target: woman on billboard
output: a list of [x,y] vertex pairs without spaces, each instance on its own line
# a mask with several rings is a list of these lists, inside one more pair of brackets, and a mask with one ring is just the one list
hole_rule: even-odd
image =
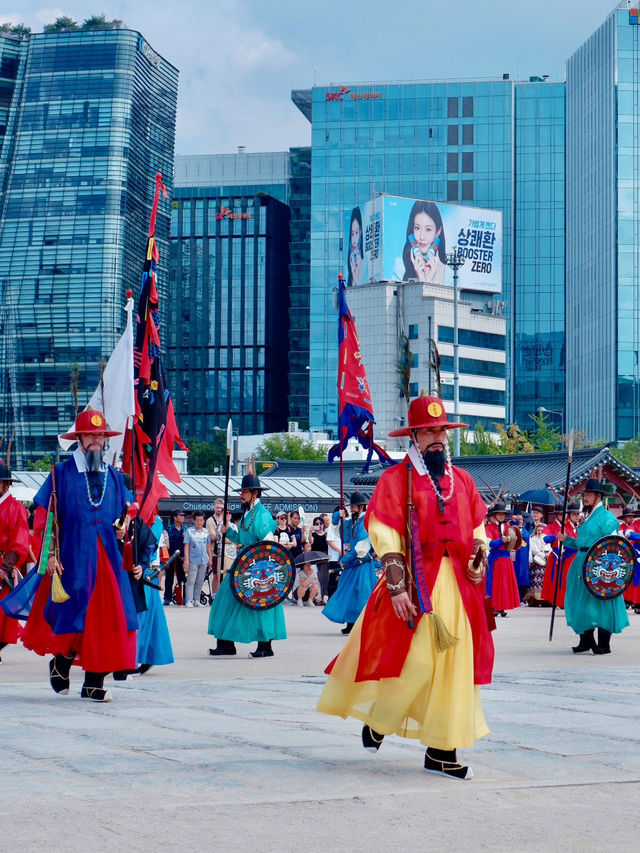
[[348,269],[347,286],[359,286],[362,282],[363,252],[363,229],[361,212],[359,206],[352,209],[349,231],[349,254]]
[[403,280],[415,280],[437,284],[444,284],[444,278],[446,259],[446,249],[442,218],[437,206],[434,202],[418,200],[413,204],[408,221],[406,239],[402,255],[404,266]]

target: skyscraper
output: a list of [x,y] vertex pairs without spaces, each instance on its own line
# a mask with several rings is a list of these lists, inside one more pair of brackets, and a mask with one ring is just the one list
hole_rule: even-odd
[[[139,288],[156,172],[160,171],[169,191],[172,186],[178,72],[136,32],[124,28],[36,34],[16,43],[16,79],[0,161],[3,186],[0,213],[0,427],[16,422],[18,462],[57,450],[57,434],[73,419],[76,406],[71,386],[76,385],[79,406],[83,407],[100,380],[100,363],[107,360],[124,324],[125,290]],[[166,280],[170,204],[162,199],[157,219],[161,288]]]
[[640,253],[639,246],[640,224],[640,109],[638,79],[640,56],[640,29],[637,5],[624,0],[567,61],[567,267],[567,424],[585,431],[590,439],[627,440],[640,434]]
[[[344,213],[377,193],[464,204],[503,212],[503,283],[501,299],[507,305],[508,333],[507,395],[510,400],[508,420],[516,419],[528,428],[538,406],[560,413],[564,407],[564,83],[550,83],[545,75],[518,83],[505,74],[502,80],[343,85],[291,92],[293,101],[312,123],[310,341],[310,427],[335,430],[337,419],[336,371],[337,347],[332,291],[338,273],[345,270]],[[487,310],[488,296],[463,290],[459,296],[479,311]],[[470,384],[463,394],[469,399],[476,393]],[[426,329],[427,317],[416,320]]]

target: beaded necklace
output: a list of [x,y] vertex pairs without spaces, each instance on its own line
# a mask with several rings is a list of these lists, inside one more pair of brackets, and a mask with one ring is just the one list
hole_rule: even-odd
[[251,527],[255,511],[255,502],[251,508],[251,512],[249,516],[249,520],[247,525],[245,528],[244,521],[244,516],[246,512],[240,520],[240,527],[242,531],[247,532]]
[[449,494],[445,495],[441,491],[439,483],[431,475],[427,467],[424,459],[414,438],[409,452],[409,456],[414,466],[420,475],[426,476],[431,484],[437,499],[440,512],[444,514],[444,503],[450,501],[453,496],[454,490],[454,478],[449,449],[448,444],[445,444],[445,476],[449,477],[450,485]]
[[106,491],[107,482],[108,478],[108,468],[105,472],[100,498],[96,504],[92,498],[90,485],[87,471],[83,471],[85,479],[88,499],[91,506],[95,508],[99,507],[103,502]]

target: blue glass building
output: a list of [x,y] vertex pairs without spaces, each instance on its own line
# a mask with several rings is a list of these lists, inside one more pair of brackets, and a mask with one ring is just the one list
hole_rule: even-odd
[[[344,271],[344,212],[378,193],[453,202],[503,211],[503,288],[501,298],[506,304],[511,357],[507,363],[507,395],[510,401],[509,418],[531,427],[530,415],[540,406],[560,413],[564,408],[564,332],[563,317],[564,271],[564,84],[552,83],[542,77],[525,82],[510,81],[507,74],[502,80],[380,84],[322,87],[291,93],[294,102],[312,123],[311,256],[310,301],[310,426],[315,429],[336,429],[337,328],[332,292],[338,273]],[[486,309],[487,296],[462,291],[461,298]]]
[[567,409],[569,425],[585,431],[590,439],[625,441],[640,434],[640,243],[640,108],[638,78],[640,63],[640,33],[637,4],[623,2],[570,58],[567,67]]
[[[71,379],[76,376],[79,406],[83,408],[99,381],[101,363],[107,360],[124,326],[125,289],[139,290],[156,172],[160,171],[170,192],[172,187],[178,71],[154,51],[138,32],[120,29],[34,34],[18,44],[15,87],[9,108],[5,142],[0,157],[3,180],[0,216],[0,429],[17,422],[17,463],[57,450],[57,436],[72,420],[76,411]],[[159,283],[166,288],[170,205],[161,198],[157,221],[157,235],[160,254]]]

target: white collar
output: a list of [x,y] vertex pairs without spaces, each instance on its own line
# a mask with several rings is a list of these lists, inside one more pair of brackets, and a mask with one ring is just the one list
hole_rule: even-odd
[[2,504],[11,494],[11,492],[10,487],[1,498],[0,496],[0,504]]
[[[74,459],[77,469],[79,473],[84,473],[88,471],[87,467],[86,458],[84,454],[78,446],[71,457]],[[101,474],[102,473],[107,470],[107,467],[103,460],[100,470]]]

